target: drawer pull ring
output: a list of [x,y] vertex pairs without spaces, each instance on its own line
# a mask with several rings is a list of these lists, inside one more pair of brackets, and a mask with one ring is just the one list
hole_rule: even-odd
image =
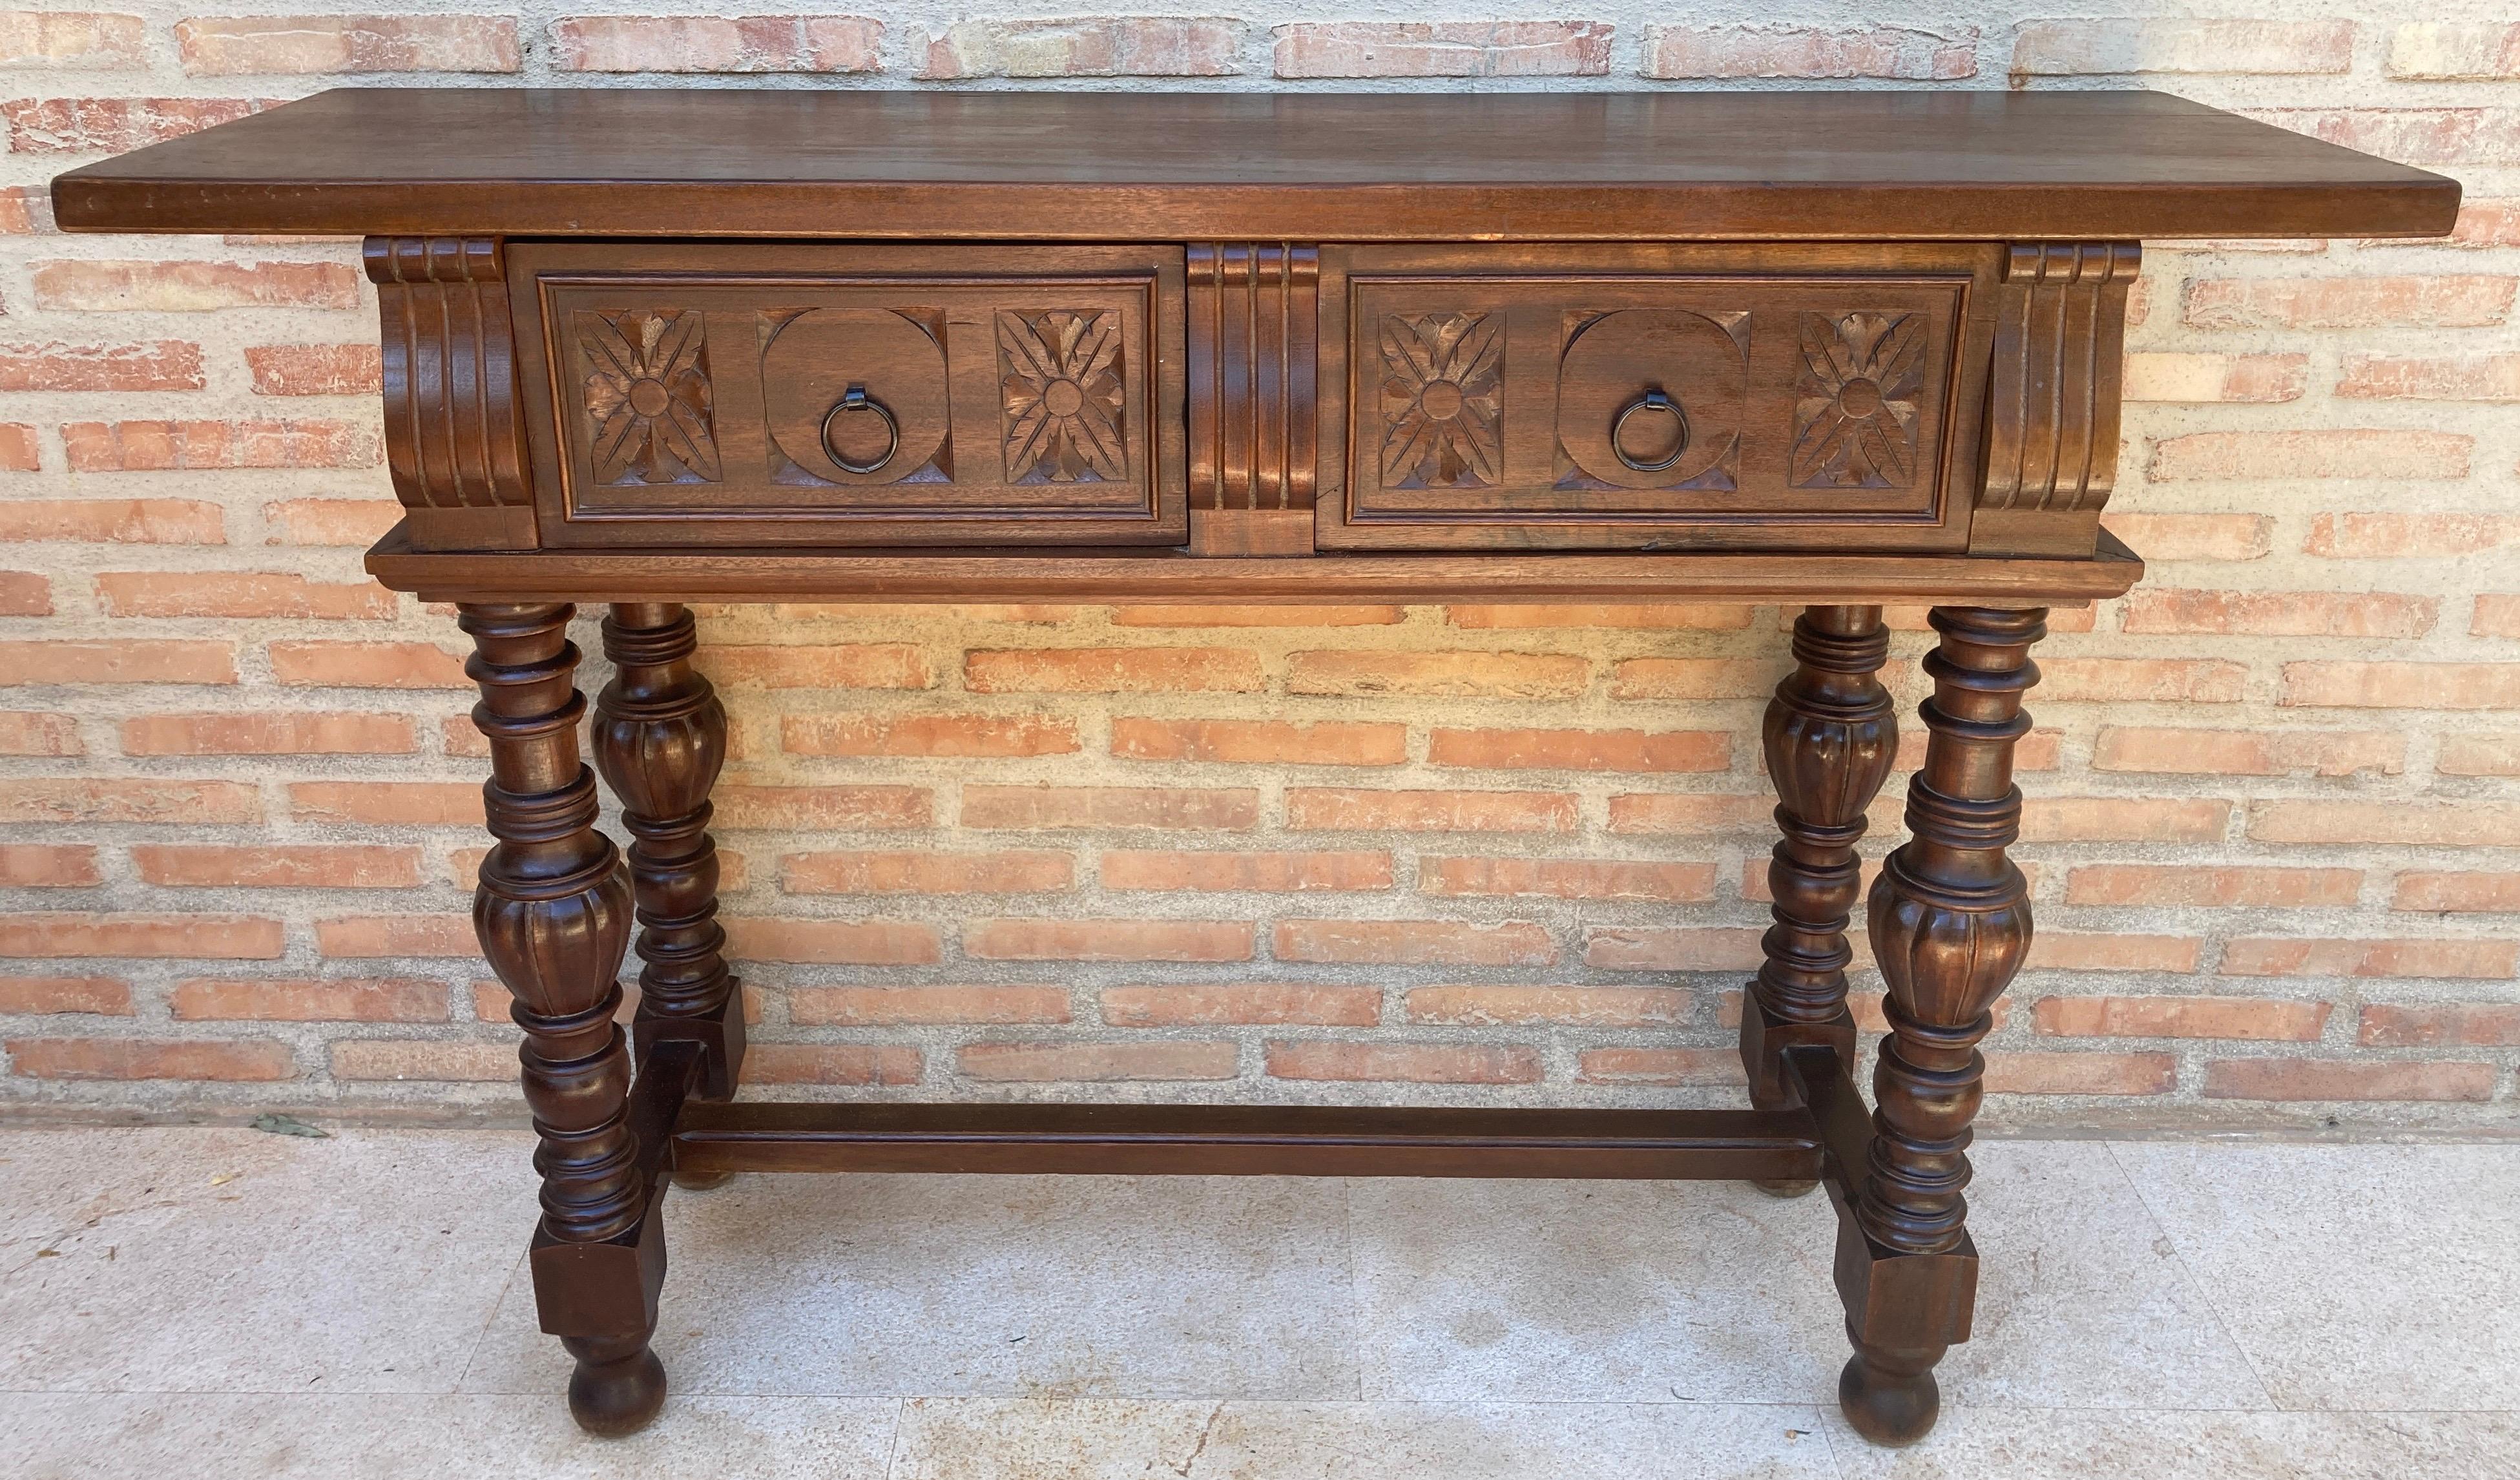
[[[820,429],[824,445],[837,467],[850,473],[863,475],[878,471],[890,462],[899,448],[900,434],[898,423],[887,408],[868,395],[862,385],[852,384],[825,417]],[[870,412],[882,420],[887,439],[884,450],[870,462],[854,462],[842,454],[832,437],[835,422],[845,414]]]
[[[1609,439],[1611,450],[1623,466],[1637,472],[1656,472],[1672,468],[1687,449],[1689,439],[1689,424],[1680,406],[1660,390],[1654,388],[1629,404],[1614,421]],[[1642,461],[1630,455],[1623,444],[1623,432],[1630,420],[1642,413],[1661,413],[1670,416],[1676,424],[1677,434],[1670,452],[1659,460]]]

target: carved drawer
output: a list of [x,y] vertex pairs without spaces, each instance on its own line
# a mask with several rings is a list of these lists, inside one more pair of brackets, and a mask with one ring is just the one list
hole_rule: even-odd
[[1882,247],[1325,247],[1322,270],[1322,343],[1345,346],[1345,373],[1322,375],[1324,473],[1316,535],[1323,548],[1959,549],[1967,546],[2002,248],[1981,245]]
[[508,272],[542,545],[1173,545],[1187,538],[1180,406],[1183,251],[1177,247],[1072,247],[512,244]]

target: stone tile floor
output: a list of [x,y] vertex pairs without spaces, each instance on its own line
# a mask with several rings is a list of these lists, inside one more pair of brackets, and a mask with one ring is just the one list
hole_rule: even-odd
[[673,1257],[656,1344],[676,1386],[658,1424],[631,1441],[588,1441],[564,1417],[565,1358],[534,1328],[520,1252],[534,1207],[525,1137],[511,1132],[347,1130],[321,1142],[220,1129],[0,1131],[0,1477],[812,1477],[816,1480],[1118,1480],[1885,1477],[2458,1480],[2520,1474],[2520,1144],[1983,1142],[1972,1227],[1989,1256],[1974,1339],[1945,1362],[1943,1424],[1918,1448],[1884,1453],[1853,1437],[1830,1401],[1844,1343],[1827,1271],[1832,1228],[1824,1199],[1778,1202],[1730,1184],[748,1176],[667,1204]]

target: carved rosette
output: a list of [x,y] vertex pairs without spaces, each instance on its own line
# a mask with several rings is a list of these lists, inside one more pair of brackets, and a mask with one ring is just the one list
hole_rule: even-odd
[[1983,1061],[1976,1047],[1991,1027],[1990,1009],[2020,966],[2033,935],[2026,882],[2004,852],[2017,835],[2022,796],[2012,782],[2012,749],[2031,725],[2020,700],[2039,676],[2027,650],[2044,633],[2044,611],[1937,607],[1930,618],[1942,640],[1924,665],[1936,688],[1919,712],[1930,733],[1926,765],[1911,783],[1906,817],[1912,838],[1888,858],[1867,908],[1871,944],[1887,989],[1891,1035],[1882,1047],[1875,1072],[1875,1141],[1856,1217],[1875,1243],[1902,1254],[1937,1254],[1958,1248],[1963,1235],[1969,1128],[1982,1098]]
[[1500,317],[1480,313],[1384,316],[1380,329],[1383,486],[1396,488],[1485,487],[1498,482],[1503,465],[1502,414],[1505,325]]
[[1788,482],[1796,488],[1906,488],[1914,481],[1917,459],[1916,439],[1929,336],[1926,319],[1916,314],[1854,313],[1834,317],[1806,311],[1798,316],[1801,354]]
[[1128,477],[1124,419],[1126,385],[1122,356],[1123,325],[1117,312],[1057,310],[1033,315],[1002,310],[996,316],[1001,363],[1007,478],[1013,483],[1121,481]]
[[719,480],[721,472],[713,421],[704,316],[698,311],[659,309],[606,313],[582,310],[573,315],[576,340],[584,363],[584,389],[591,457],[596,480],[608,484],[660,484]]

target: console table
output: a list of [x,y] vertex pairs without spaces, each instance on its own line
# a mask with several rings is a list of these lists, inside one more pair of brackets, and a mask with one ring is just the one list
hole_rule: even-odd
[[[515,996],[543,1195],[530,1260],[541,1323],[577,1357],[570,1409],[594,1432],[631,1432],[658,1413],[666,1378],[649,1344],[664,1269],[663,1193],[741,1170],[1748,1179],[1783,1194],[1824,1187],[1840,1218],[1833,1269],[1854,1349],[1839,1388],[1847,1418],[1874,1443],[1913,1442],[1936,1418],[1935,1362],[1969,1331],[1977,1264],[1961,1198],[1991,1010],[2031,940],[2010,765],[2046,607],[2120,595],[2142,567],[2098,526],[2118,453],[2122,323],[2142,239],[2440,235],[2453,224],[2455,183],[2155,93],[1298,95],[338,90],[61,176],[55,213],[66,231],[360,234],[381,304],[387,461],[406,516],[367,559],[384,585],[458,605],[493,763],[474,919],[488,962]],[[696,666],[692,601],[1164,602],[1760,601],[1803,606],[1763,737],[1778,805],[1772,927],[1740,1029],[1752,1108],[1715,1111],[737,1102],[745,1031],[716,915],[709,795],[725,751],[725,712]],[[1932,605],[1926,759],[1866,913],[1890,1022],[1865,1104],[1844,977],[1864,820],[1896,749],[1881,604]],[[633,838],[626,859],[601,831],[566,623],[576,602],[610,603],[590,744]],[[625,1041],[617,974],[635,929],[643,997]]]

